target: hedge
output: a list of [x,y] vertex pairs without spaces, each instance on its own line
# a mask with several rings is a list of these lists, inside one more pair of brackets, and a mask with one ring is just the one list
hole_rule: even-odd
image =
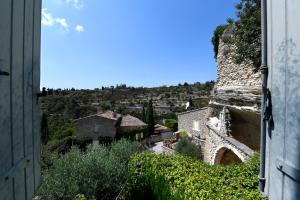
[[170,200],[189,200],[226,199],[248,199],[254,200],[263,199],[258,188],[259,155],[256,155],[247,162],[239,165],[231,165],[226,167],[219,165],[212,166],[179,154],[173,156],[144,153],[133,156],[129,164],[129,172],[132,174],[127,186],[124,195],[124,199],[147,199]]
[[52,166],[48,169],[45,169],[42,174],[42,183],[38,193],[39,199],[48,200],[62,200],[85,199],[85,197],[88,199],[107,200],[114,199],[119,193],[129,174],[127,169],[130,156],[134,154],[142,151],[140,144],[122,139],[122,140],[115,142],[114,141],[110,147],[101,146],[90,148],[88,148],[86,152],[81,151],[77,148],[73,148],[67,153],[63,155],[58,159],[54,161]]

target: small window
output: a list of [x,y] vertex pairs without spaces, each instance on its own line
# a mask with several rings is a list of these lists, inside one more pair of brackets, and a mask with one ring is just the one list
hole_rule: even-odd
[[200,131],[200,125],[199,121],[195,121],[194,119],[193,124],[193,130],[198,131]]

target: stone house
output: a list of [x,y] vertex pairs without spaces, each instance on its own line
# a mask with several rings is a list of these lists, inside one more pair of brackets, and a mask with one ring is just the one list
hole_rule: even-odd
[[191,136],[193,136],[199,139],[204,139],[208,132],[206,125],[208,114],[208,110],[210,110],[207,107],[203,108],[188,111],[181,113],[178,114],[178,132],[185,131]]
[[81,118],[75,121],[76,133],[77,138],[84,138],[88,137],[93,139],[93,141],[98,141],[99,137],[104,137],[115,138],[118,134],[122,134],[126,132],[135,131],[142,131],[146,126],[146,124],[137,118],[130,115],[123,115],[110,111],[105,112]]

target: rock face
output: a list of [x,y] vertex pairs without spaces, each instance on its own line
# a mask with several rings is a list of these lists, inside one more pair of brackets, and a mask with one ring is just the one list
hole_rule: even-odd
[[240,64],[236,64],[234,61],[234,56],[238,53],[235,46],[229,42],[223,42],[232,38],[232,30],[229,28],[224,31],[223,35],[220,40],[218,53],[217,60],[217,79],[216,84],[214,90],[214,94],[211,100],[211,104],[219,105],[226,105],[236,107],[240,107],[240,109],[260,111],[261,91],[261,76],[260,72],[256,70],[252,63],[249,61],[245,61]]
[[217,78],[216,87],[219,88],[236,87],[257,88],[259,89],[261,85],[261,76],[259,72],[255,71],[255,67],[253,65],[250,61],[245,61],[240,64],[236,64],[234,61],[234,56],[238,53],[234,44],[231,44],[231,42],[223,42],[229,40],[232,36],[232,29],[226,29],[223,34],[220,40],[219,44],[217,60]]
[[238,53],[235,46],[229,42],[224,42],[232,37],[232,28],[225,30],[219,44],[217,60],[217,79],[210,101],[209,109],[189,111],[178,115],[179,129],[187,131],[196,143],[200,143],[204,161],[213,164],[220,164],[227,165],[233,163],[243,162],[256,151],[259,151],[260,135],[261,76],[260,72],[255,71],[255,68],[250,61],[245,61],[240,64],[236,64],[234,57]]
[[234,162],[246,160],[254,151],[259,151],[260,126],[261,86],[261,75],[259,71],[255,71],[255,68],[250,61],[245,61],[240,64],[236,64],[234,58],[237,53],[236,47],[231,42],[224,42],[232,37],[232,29],[225,30],[219,43],[219,47],[217,59],[217,79],[211,99],[210,103],[211,111],[211,116],[208,120],[207,125],[209,133],[206,137],[205,147],[206,161],[212,164],[229,164],[231,159]]

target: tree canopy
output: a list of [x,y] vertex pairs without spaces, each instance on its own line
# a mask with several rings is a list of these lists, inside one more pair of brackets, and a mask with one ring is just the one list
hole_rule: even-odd
[[[235,63],[239,64],[246,60],[250,60],[253,64],[256,70],[258,69],[261,63],[261,4],[260,0],[240,0],[240,2],[235,5],[236,11],[237,20],[235,22],[231,19],[227,20],[228,24],[218,26],[215,30],[212,39],[212,43],[214,47],[215,58],[217,59],[219,42],[225,29],[226,29],[230,26],[234,26],[233,31],[233,38],[229,41],[236,46],[237,50],[234,59]],[[223,42],[229,42],[228,40]]]

